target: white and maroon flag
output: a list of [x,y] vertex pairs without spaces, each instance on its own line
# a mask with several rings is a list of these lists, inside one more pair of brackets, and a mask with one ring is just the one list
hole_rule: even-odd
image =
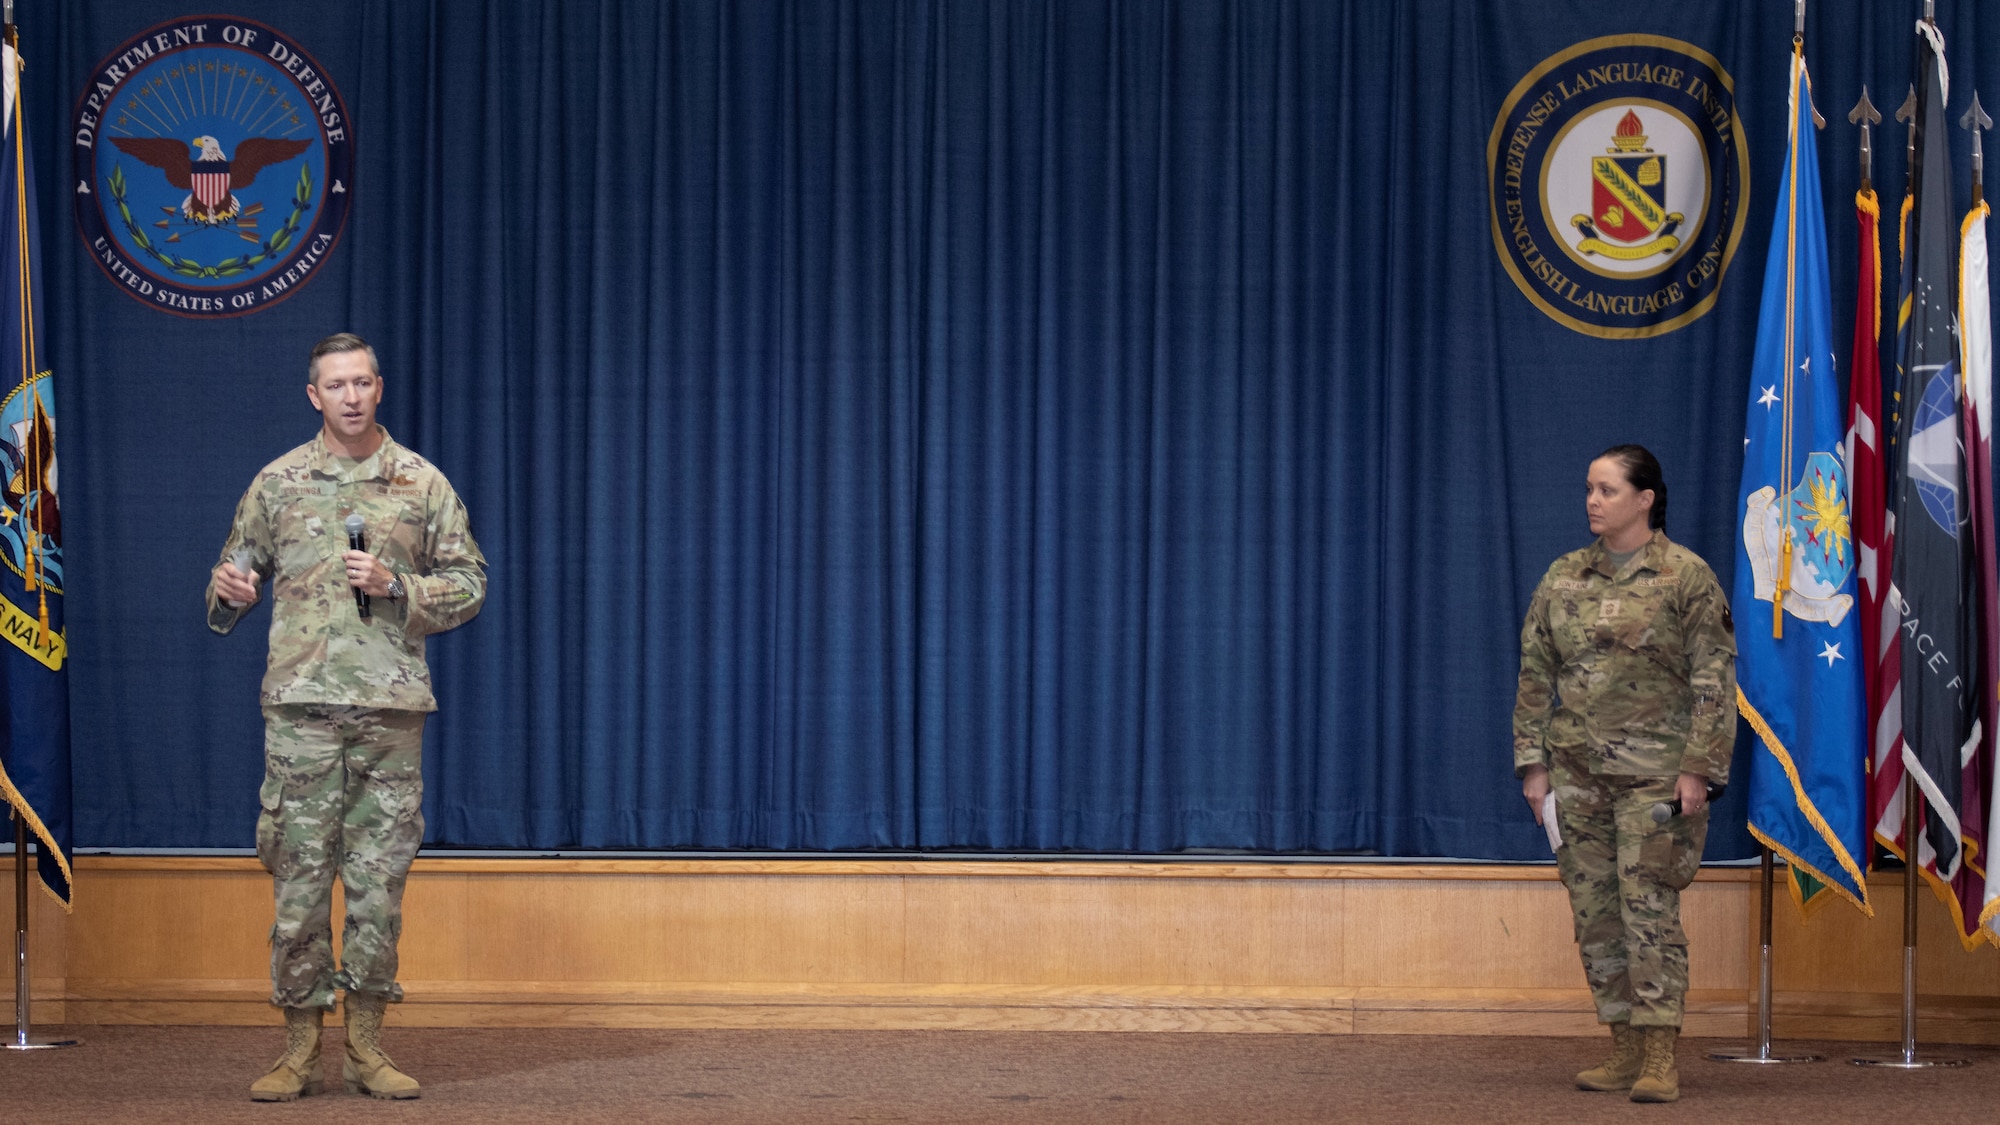
[[1960,347],[1965,397],[1964,428],[1971,537],[1979,579],[1980,669],[1975,692],[1983,734],[1965,766],[1964,784],[1972,799],[1962,799],[1962,830],[1967,845],[1969,876],[1956,885],[1968,940],[1980,934],[2000,945],[2000,864],[1992,861],[1988,851],[2000,833],[2000,803],[1994,795],[1995,734],[2000,731],[2000,693],[1996,693],[1996,677],[2000,677],[2000,615],[1992,482],[1993,389],[1992,384],[1992,327],[1986,223],[1989,207],[1978,198],[1961,228]]

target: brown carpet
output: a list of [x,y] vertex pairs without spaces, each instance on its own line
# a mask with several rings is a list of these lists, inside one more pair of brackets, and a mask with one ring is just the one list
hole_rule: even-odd
[[[1954,1048],[1974,1065],[1952,1071],[1886,1072],[1848,1066],[1846,1058],[1875,1045],[1784,1043],[1785,1048],[1815,1047],[1830,1056],[1827,1063],[1780,1067],[1718,1064],[1701,1057],[1721,1041],[1690,1040],[1681,1047],[1682,1101],[1671,1106],[1636,1106],[1617,1096],[1574,1091],[1568,1078],[1602,1054],[1598,1041],[1578,1039],[1067,1033],[391,1029],[385,1040],[397,1060],[426,1084],[421,1102],[387,1103],[337,1092],[277,1106],[248,1103],[246,1086],[282,1048],[278,1029],[77,1027],[85,1046],[58,1052],[0,1052],[0,1122],[443,1122],[530,1123],[582,1121],[771,1122],[1222,1123],[1648,1120],[1992,1125],[2000,1119],[2000,1047]],[[339,1035],[330,1033],[325,1072],[338,1082]]]

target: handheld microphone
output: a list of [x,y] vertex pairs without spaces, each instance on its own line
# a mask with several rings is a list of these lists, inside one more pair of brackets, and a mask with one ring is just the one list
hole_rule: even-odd
[[[1655,804],[1652,809],[1650,815],[1654,823],[1663,824],[1668,820],[1683,814],[1682,802],[1677,795],[1673,800]],[[1705,779],[1706,783],[1706,799],[1711,804],[1726,792],[1726,785]]]
[[[236,570],[255,581],[253,567],[254,554],[248,546],[241,546],[231,555],[229,560]],[[237,603],[223,598],[224,604],[234,608],[241,609],[251,603]]]
[[[366,551],[364,532],[365,522],[359,513],[351,513],[343,520],[350,550]],[[369,596],[357,586],[353,591],[358,614],[363,619],[371,618],[370,601]]]

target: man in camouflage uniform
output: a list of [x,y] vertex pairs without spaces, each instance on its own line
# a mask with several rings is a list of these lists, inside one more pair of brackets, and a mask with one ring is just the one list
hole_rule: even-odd
[[[1708,820],[1705,783],[1726,784],[1735,731],[1734,641],[1727,598],[1704,560],[1641,522],[1622,559],[1603,538],[1556,561],[1537,587],[1524,625],[1514,733],[1514,765],[1539,821],[1541,795],[1553,788],[1560,842],[1558,868],[1571,899],[1579,952],[1600,1020],[1614,1030],[1614,1054],[1606,1064],[1577,1076],[1585,1089],[1631,1090],[1634,1101],[1667,1101],[1678,1096],[1671,1049],[1682,1019],[1689,964],[1678,899],[1699,868]],[[1642,1075],[1656,1039],[1664,1043],[1665,1067],[1659,1076]],[[1656,823],[1654,807],[1680,799],[1682,813]]]
[[[337,988],[346,990],[347,1054],[342,1073],[349,1089],[379,1097],[416,1098],[420,1087],[379,1051],[379,1032],[385,1004],[402,998],[396,979],[401,899],[408,870],[423,837],[420,758],[425,714],[436,709],[425,659],[426,636],[461,625],[477,613],[485,594],[484,560],[469,531],[467,513],[445,476],[374,423],[382,384],[373,350],[356,336],[338,333],[313,348],[307,394],[324,421],[319,435],[260,470],[243,498],[208,590],[208,624],[218,634],[233,630],[269,582],[273,603],[268,664],[260,695],[266,730],[266,766],[257,831],[258,855],[274,878],[276,918],[271,934],[273,1001],[287,1016],[288,1052],[251,1088],[254,1100],[287,1100],[318,1091],[319,1030]],[[341,965],[336,972],[331,943],[331,891],[337,873],[347,894]],[[345,520],[360,515],[366,550],[349,550]],[[369,596],[369,616],[361,616],[354,591]]]

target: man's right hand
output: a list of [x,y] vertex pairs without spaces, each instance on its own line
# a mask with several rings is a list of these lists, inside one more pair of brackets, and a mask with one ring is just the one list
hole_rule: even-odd
[[229,561],[225,561],[216,568],[213,575],[214,587],[219,598],[235,608],[243,608],[255,603],[259,597],[258,577],[254,568],[246,574]]

